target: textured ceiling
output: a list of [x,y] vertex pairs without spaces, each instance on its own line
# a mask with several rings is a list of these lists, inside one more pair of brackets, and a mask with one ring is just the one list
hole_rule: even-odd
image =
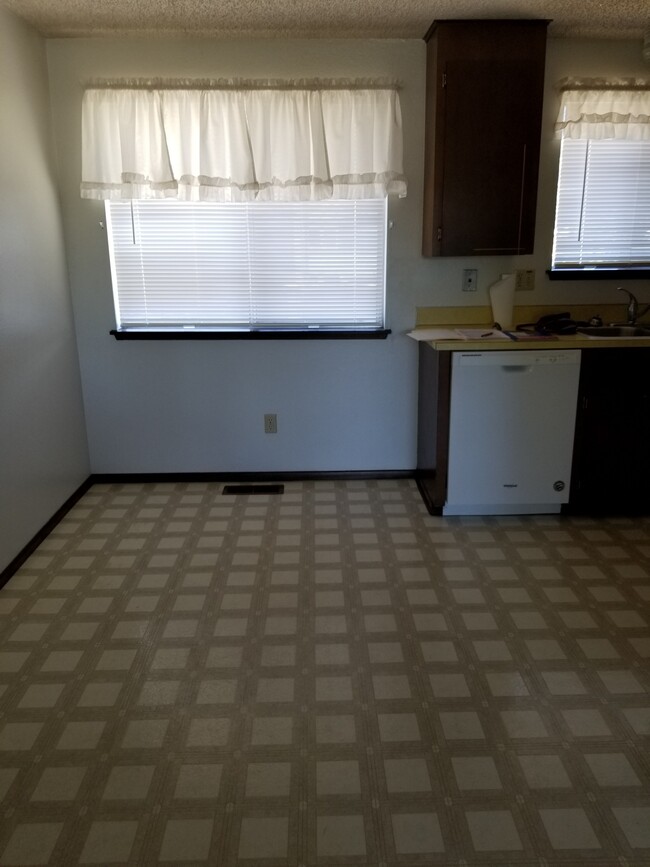
[[151,36],[179,35],[234,37],[318,37],[421,38],[434,19],[457,18],[551,18],[550,36],[599,37],[615,39],[641,39],[650,22],[649,0],[398,0],[244,0],[91,0],[0,0],[1,4],[26,20],[46,37],[66,37],[106,35],[128,35]]

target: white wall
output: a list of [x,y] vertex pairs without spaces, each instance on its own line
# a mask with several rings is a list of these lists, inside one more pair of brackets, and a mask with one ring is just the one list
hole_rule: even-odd
[[55,186],[44,41],[11,14],[0,8],[0,547],[0,571],[5,567],[90,473],[83,415],[78,361],[64,253],[58,196]]
[[[557,150],[551,131],[557,103],[553,83],[566,74],[643,74],[640,46],[632,43],[556,41],[550,43],[536,251],[535,257],[426,260],[420,256],[423,156],[425,46],[420,40],[193,41],[165,40],[49,40],[48,59],[72,291],[78,333],[92,468],[94,472],[287,471],[412,469],[416,463],[417,347],[403,334],[414,325],[416,306],[487,304],[487,287],[501,272],[517,267],[536,269],[537,291],[524,297],[527,304],[618,300],[612,284],[549,284],[544,273],[550,260]],[[391,201],[387,289],[387,318],[393,333],[386,341],[287,341],[117,342],[107,333],[114,326],[108,257],[101,204],[80,199],[80,106],[84,82],[94,78],[176,77],[296,78],[311,77],[387,77],[400,79],[405,138],[405,168],[409,181],[409,197]],[[459,291],[464,267],[479,268],[478,292],[471,295]],[[264,435],[261,416],[268,411],[278,413],[278,435]]]

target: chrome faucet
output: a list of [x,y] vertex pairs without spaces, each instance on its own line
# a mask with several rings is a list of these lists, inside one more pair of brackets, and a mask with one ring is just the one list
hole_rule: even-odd
[[627,315],[627,324],[632,326],[636,324],[638,318],[643,317],[650,309],[650,303],[639,313],[639,304],[638,300],[634,294],[628,290],[622,287],[617,287],[618,291],[622,291],[629,296],[629,300],[626,311]]

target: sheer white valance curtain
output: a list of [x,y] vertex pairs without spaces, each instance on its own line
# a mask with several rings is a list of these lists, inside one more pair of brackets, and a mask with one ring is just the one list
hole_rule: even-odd
[[406,195],[406,179],[403,173],[402,119],[396,86],[322,87],[162,87],[112,86],[87,88],[82,105],[82,197],[96,199],[150,199],[170,197],[188,201],[239,202],[257,200],[280,201],[380,198],[390,194]]
[[613,139],[632,141],[650,141],[650,81],[614,81],[590,80],[572,81],[561,82],[561,104],[555,128],[556,137],[564,139],[597,140]]

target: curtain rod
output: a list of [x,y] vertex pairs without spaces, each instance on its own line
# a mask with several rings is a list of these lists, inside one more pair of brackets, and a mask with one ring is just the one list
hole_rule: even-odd
[[385,89],[402,90],[402,83],[392,79],[307,79],[285,80],[265,79],[261,80],[241,79],[176,79],[150,78],[148,79],[91,79],[84,82],[85,89],[141,89],[190,90],[316,90]]

